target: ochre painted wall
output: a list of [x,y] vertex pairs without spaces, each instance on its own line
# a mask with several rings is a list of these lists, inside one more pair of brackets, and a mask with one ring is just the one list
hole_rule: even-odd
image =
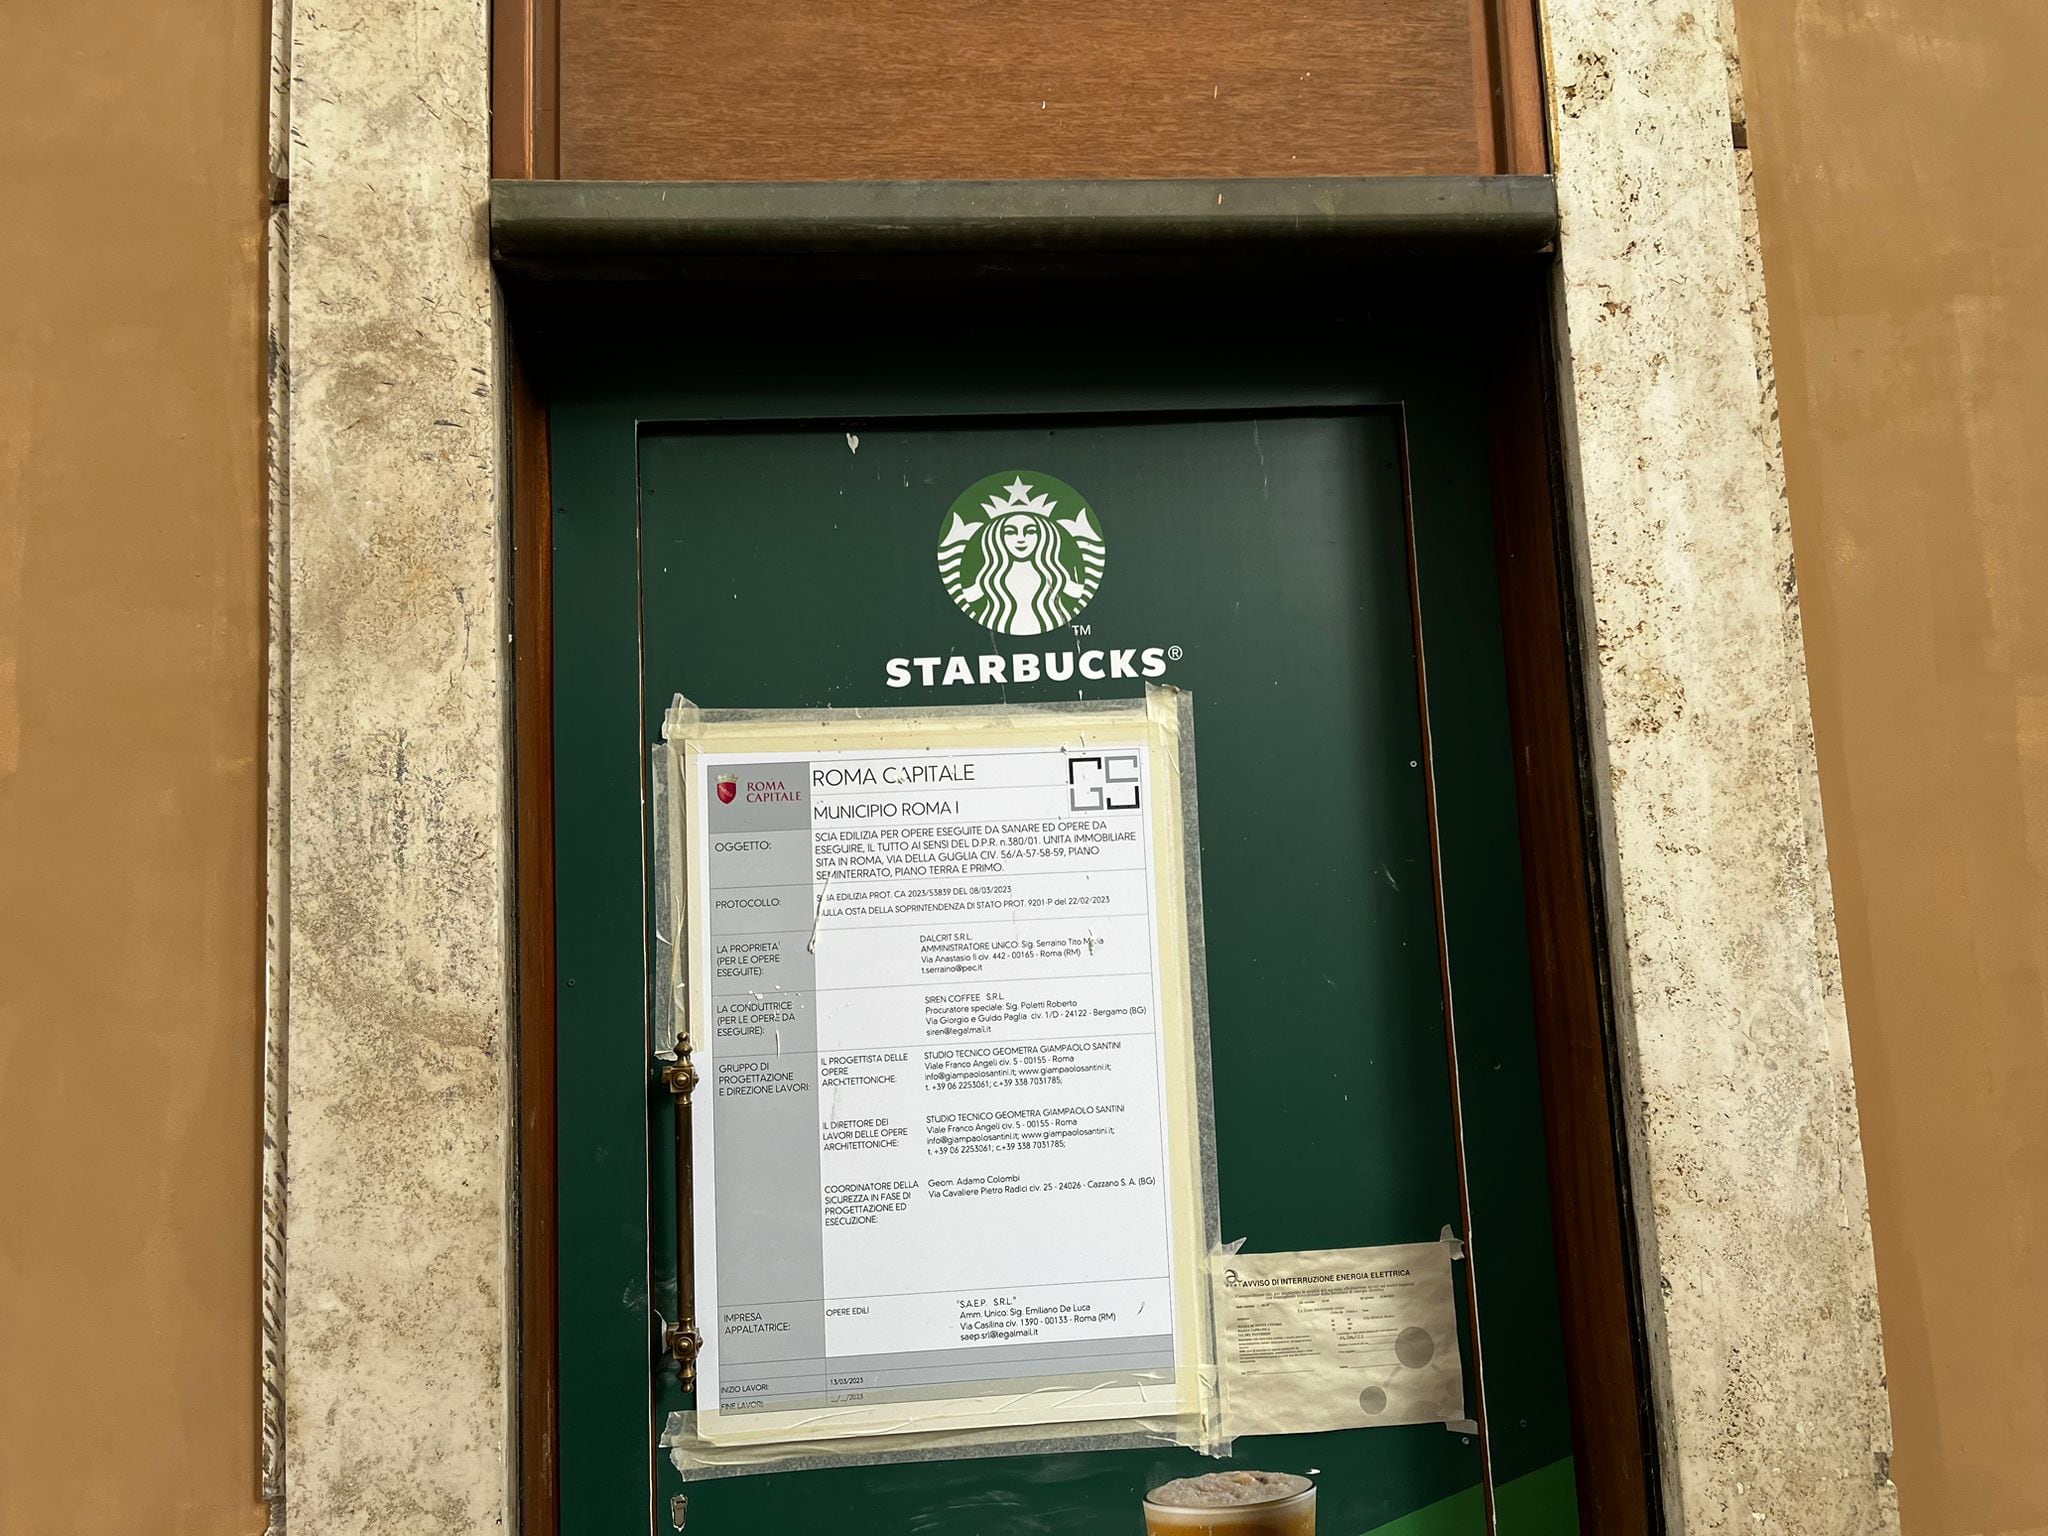
[[1904,1530],[1908,1536],[2035,1536],[2048,1531],[2048,621],[2048,102],[2048,5],[2031,0],[1746,0],[1737,5],[1824,800],[1871,1198]]
[[[256,1468],[256,1226],[261,970],[262,693],[261,262],[265,15],[254,0],[78,0],[0,6],[0,781],[0,1532],[253,1534],[263,1527]],[[1871,1185],[1907,1536],[2038,1536],[2048,1528],[2048,1015],[2048,204],[2034,186],[2048,155],[2048,8],[2027,0],[1743,0],[1739,8],[1829,834]]]
[[0,719],[0,1531],[10,1536],[238,1536],[263,1530],[257,1459],[257,1211],[262,971],[263,677],[262,248],[267,21],[261,0],[17,0],[0,5]]

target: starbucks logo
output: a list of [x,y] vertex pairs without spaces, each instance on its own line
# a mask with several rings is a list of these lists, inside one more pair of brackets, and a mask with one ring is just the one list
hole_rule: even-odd
[[970,618],[996,632],[1017,637],[1044,634],[1071,621],[1094,597],[1103,576],[1106,552],[1100,522],[1076,490],[1051,476],[1030,472],[1005,471],[974,483],[954,502],[940,531],[937,554],[940,573],[948,594]]

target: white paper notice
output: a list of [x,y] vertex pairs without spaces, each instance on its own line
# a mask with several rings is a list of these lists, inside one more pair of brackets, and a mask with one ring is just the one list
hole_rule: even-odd
[[700,1419],[706,1438],[802,1437],[1146,1416],[1177,1411],[1175,1261],[1150,766],[1142,738],[1076,746],[698,754],[691,958],[694,1056],[704,1085],[693,1100]]
[[1465,1413],[1449,1242],[1265,1254],[1222,1254],[1212,1261],[1226,1424],[1232,1435],[1299,1433],[1378,1425],[1457,1421]]

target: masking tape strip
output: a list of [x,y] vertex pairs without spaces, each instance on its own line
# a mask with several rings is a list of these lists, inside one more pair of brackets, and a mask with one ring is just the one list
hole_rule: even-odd
[[648,783],[651,836],[650,886],[653,921],[653,950],[650,967],[652,1051],[657,1058],[673,1060],[682,1044],[680,966],[677,924],[680,904],[675,901],[671,875],[672,854],[675,841],[670,823],[672,792],[672,755],[664,742],[651,746]]
[[700,738],[717,727],[797,727],[828,732],[869,722],[912,721],[931,731],[969,731],[992,724],[1033,725],[1051,718],[1099,716],[1115,721],[1162,724],[1182,718],[1181,702],[1192,697],[1183,690],[1152,683],[1143,698],[1104,698],[1046,703],[826,709],[705,709],[678,693],[664,715],[663,739],[671,744]]
[[[1184,901],[1196,1086],[1199,1151],[1207,1225],[1205,1235],[1211,1247],[1220,1241],[1220,1200],[1217,1171],[1210,1016],[1206,974],[1205,918],[1199,857],[1185,857],[1183,873]],[[1146,695],[1146,711],[1171,742],[1179,766],[1183,850],[1199,850],[1200,840],[1192,695],[1182,690],[1151,684]]]
[[[1211,1030],[1206,971],[1205,916],[1199,854],[1200,833],[1192,695],[1183,690],[1148,684],[1145,701],[1147,714],[1169,745],[1179,767],[1183,900],[1194,1069],[1195,1119],[1205,1241],[1212,1250],[1220,1243],[1220,1192],[1217,1168]],[[1225,1422],[1220,1371],[1212,1371],[1209,1387],[1200,1398],[1204,1414],[1203,1449],[1215,1456],[1227,1456],[1232,1437]],[[1203,1286],[1200,1300],[1210,1308],[1203,1334],[1210,1353],[1217,1351],[1219,1321],[1215,1313],[1213,1286]]]
[[[1213,1457],[1228,1457],[1232,1444],[1208,1433],[1193,1416],[1170,1419],[1099,1420],[1073,1424],[944,1433],[921,1432],[847,1440],[781,1442],[771,1445],[716,1445],[700,1439],[694,1410],[671,1411],[658,1443],[686,1482],[760,1473],[997,1457],[1185,1447]],[[1215,1398],[1214,1367],[1206,1367],[1208,1399]]]

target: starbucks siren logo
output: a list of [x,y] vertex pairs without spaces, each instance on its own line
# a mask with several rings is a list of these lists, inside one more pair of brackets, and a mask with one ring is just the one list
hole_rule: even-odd
[[974,483],[955,501],[939,534],[938,568],[948,593],[967,616],[995,632],[1015,636],[1041,635],[1070,622],[1094,597],[1104,574],[1106,551],[1100,523],[1078,492],[1056,478],[1033,472],[1005,471]]

